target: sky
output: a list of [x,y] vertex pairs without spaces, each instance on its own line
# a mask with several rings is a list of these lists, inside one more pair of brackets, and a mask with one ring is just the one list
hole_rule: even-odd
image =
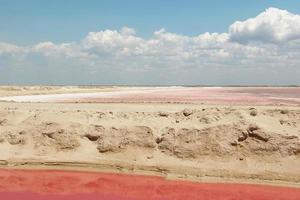
[[190,0],[183,1],[175,0],[129,0],[125,1],[109,0],[53,0],[49,1],[33,0],[0,0],[0,84],[19,84],[30,85],[34,84],[57,85],[300,85],[300,1],[288,0],[268,1],[254,0],[250,1],[230,0],[212,0],[208,1]]

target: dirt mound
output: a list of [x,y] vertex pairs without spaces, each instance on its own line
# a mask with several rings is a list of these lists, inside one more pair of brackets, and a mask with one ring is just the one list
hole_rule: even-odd
[[24,145],[26,143],[25,139],[24,135],[23,137],[24,132],[20,132],[16,133],[12,132],[9,131],[9,132],[3,134],[5,137],[8,143],[12,145]]
[[300,139],[296,136],[290,136],[286,137],[276,133],[268,133],[257,126],[250,124],[247,129],[241,127],[237,125],[222,125],[214,127],[202,129],[188,129],[184,128],[177,130],[173,128],[166,128],[162,136],[158,141],[158,148],[163,152],[169,155],[178,157],[179,158],[191,158],[196,159],[205,156],[215,157],[215,156],[223,158],[233,156],[238,157],[242,156],[253,157],[258,155],[261,156],[282,156],[282,157],[294,155],[299,155],[300,149]]
[[35,129],[31,129],[31,135],[30,139],[34,145],[34,149],[45,152],[52,151],[63,151],[76,150],[80,145],[79,138],[79,134],[70,126],[66,128],[63,128],[61,124],[53,122],[44,122],[36,126]]
[[47,144],[46,145],[51,147],[56,146],[54,147],[58,150],[69,150],[77,148],[80,145],[76,136],[76,134],[73,134],[63,129],[59,129],[59,130],[43,132],[42,135],[44,136],[43,138],[46,143],[43,144]]
[[154,148],[155,146],[154,138],[152,130],[148,127],[144,126],[135,126],[133,127],[128,127],[130,128],[125,127],[119,128],[112,127],[105,129],[104,130],[96,142],[98,143],[97,147],[98,151],[102,153],[107,152],[118,152],[129,147]]
[[[135,169],[135,165],[139,165],[139,169],[165,173],[172,170],[179,170],[180,174],[192,174],[202,176],[247,176],[283,180],[286,174],[300,181],[300,149],[300,109],[281,109],[269,107],[265,108],[200,106],[174,105],[155,106],[135,105],[134,109],[129,109],[130,105],[87,105],[76,104],[72,105],[60,104],[34,104],[29,106],[17,104],[0,105],[0,145],[1,159],[6,163],[20,159],[63,162],[69,161],[76,162],[101,164],[106,163],[111,167]],[[248,114],[254,110],[259,114]]]
[[98,140],[104,133],[105,132],[105,128],[103,126],[99,125],[93,125],[89,127],[88,134],[87,132],[84,136],[87,138],[91,141],[93,141],[93,142]]
[[162,151],[170,155],[174,155],[180,158],[198,158],[202,156],[228,156],[233,154],[236,148],[229,143],[233,141],[241,130],[237,127],[224,125],[210,128],[200,129],[191,129],[183,128],[176,130],[173,128],[166,128],[163,132],[160,143],[158,144],[158,148]]

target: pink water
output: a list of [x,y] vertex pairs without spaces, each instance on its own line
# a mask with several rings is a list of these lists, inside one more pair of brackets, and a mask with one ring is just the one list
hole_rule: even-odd
[[199,200],[269,200],[300,200],[300,188],[295,188],[245,184],[228,184],[206,183],[200,183],[184,181],[171,181],[160,177],[117,174],[88,172],[61,171],[43,170],[0,170],[0,199],[27,200],[94,200],[98,199],[109,200]]
[[7,97],[1,97],[0,100],[8,101],[27,102],[67,102],[71,103],[76,102],[93,102],[97,103],[102,102],[135,102],[139,103],[144,102],[162,102],[195,103],[218,104],[249,105],[278,105],[282,104],[287,105],[300,105],[300,87],[259,87],[255,88],[247,87],[173,87],[150,88],[135,88],[128,90],[115,91],[109,92],[87,93],[65,94],[39,95]]

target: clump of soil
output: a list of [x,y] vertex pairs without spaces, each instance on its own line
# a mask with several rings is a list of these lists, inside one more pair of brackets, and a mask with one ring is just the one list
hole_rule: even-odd
[[288,114],[290,112],[288,110],[284,109],[279,111],[281,112],[279,113],[284,114]]
[[257,110],[251,110],[250,113],[251,116],[257,116],[258,113]]
[[[173,128],[166,128],[163,134],[161,139],[162,141],[158,144],[158,148],[163,152],[169,155],[173,155],[180,158],[199,158],[202,156],[209,156],[207,155],[216,156],[228,156],[234,153],[235,148],[231,144],[230,146],[230,141],[234,140],[237,134],[242,131],[238,127],[225,125],[227,126],[219,126],[211,128],[199,129],[190,129],[184,128],[176,130]],[[225,131],[226,130],[231,133],[226,135]]]
[[38,149],[41,145],[43,147],[47,147],[50,149],[54,148],[54,149],[58,151],[73,150],[77,149],[80,145],[78,137],[80,135],[74,131],[72,127],[70,127],[67,129],[61,128],[59,124],[53,123],[46,125],[47,129],[42,131],[42,135],[40,136],[35,137],[38,142],[36,146]]
[[166,112],[160,112],[157,114],[161,117],[168,117],[170,115]]
[[10,132],[4,133],[4,134],[7,142],[12,145],[24,145],[26,142],[26,140],[24,136],[23,137],[23,132],[12,132],[8,131]]
[[105,130],[106,129],[102,126],[98,125],[92,125],[94,126],[90,127],[88,133],[87,132],[84,136],[90,140],[90,141],[94,141],[93,142],[98,140],[101,136]]
[[102,153],[107,152],[119,152],[124,149],[128,147],[155,148],[155,141],[154,137],[153,132],[150,127],[142,126],[135,126],[133,127],[125,127],[117,128],[113,127],[105,129],[106,130],[102,133],[97,141],[98,146],[97,147],[98,151]]
[[183,115],[187,117],[193,114],[193,110],[187,108],[182,111]]

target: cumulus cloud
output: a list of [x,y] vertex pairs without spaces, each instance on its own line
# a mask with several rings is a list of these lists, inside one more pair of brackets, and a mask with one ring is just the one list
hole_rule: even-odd
[[[296,77],[300,76],[300,16],[287,11],[274,8],[270,8],[254,18],[243,21],[234,22],[226,33],[204,33],[194,36],[187,36],[169,32],[165,29],[161,29],[154,32],[151,38],[147,39],[140,37],[133,28],[125,27],[119,30],[105,30],[88,33],[81,41],[70,43],[63,43],[43,42],[29,46],[21,46],[5,43],[0,43],[0,69],[17,72],[22,64],[29,67],[28,74],[36,70],[52,71],[66,78],[68,74],[72,74],[72,78],[80,79],[82,84],[91,84],[87,81],[94,80],[96,84],[108,83],[133,83],[135,79],[139,83],[161,84],[165,83],[210,84],[218,84],[219,82],[238,83],[257,81],[260,73],[262,77],[268,73],[272,72],[268,79],[261,78],[261,84],[265,81],[272,82],[276,73]],[[289,78],[290,81],[299,82],[298,78]],[[48,80],[52,81],[53,77],[47,75]],[[5,73],[1,73],[0,77],[5,76]],[[24,76],[24,70],[19,76]]]
[[265,11],[254,18],[251,18],[244,21],[238,21],[234,23],[229,27],[229,31],[231,40],[243,43],[253,42],[266,42],[277,43],[286,42],[291,40],[300,39],[300,15],[293,14],[288,12],[288,11],[270,7]]
[[6,43],[0,42],[0,55],[3,54],[14,54],[19,53],[23,51],[24,51],[24,49],[13,44]]
[[108,30],[97,32],[90,32],[83,41],[82,46],[84,50],[98,54],[104,53],[111,54],[119,55],[119,54],[123,55],[138,54],[140,50],[141,52],[142,50],[144,41],[143,39],[136,36],[135,35],[135,30],[131,28],[125,27],[124,26],[120,32],[116,30]]
[[67,43],[55,44],[51,42],[42,42],[30,47],[30,52],[37,53],[41,54],[47,57],[52,57],[71,58],[75,58],[80,59],[86,57],[88,57],[88,53],[82,51],[80,46],[76,44],[71,43]]

